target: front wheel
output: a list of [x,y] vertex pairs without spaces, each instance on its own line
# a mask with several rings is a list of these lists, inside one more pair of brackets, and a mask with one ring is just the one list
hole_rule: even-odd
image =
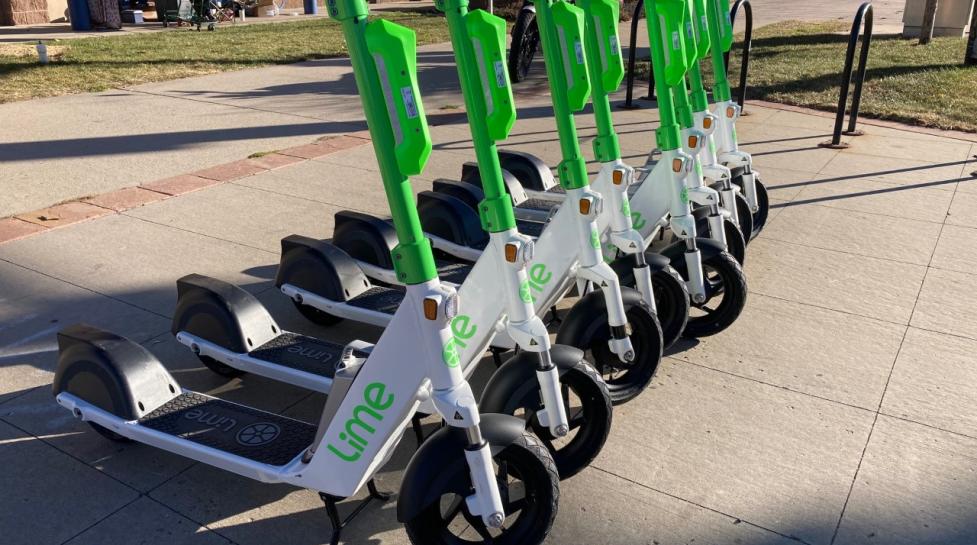
[[625,311],[631,330],[630,337],[635,355],[632,361],[624,362],[609,348],[610,332],[605,320],[600,332],[591,339],[588,347],[579,347],[590,351],[594,366],[604,379],[609,389],[612,401],[615,405],[624,403],[637,397],[650,383],[656,372],[662,356],[663,348],[663,334],[655,313],[644,302],[640,302]]
[[[751,239],[756,237],[764,228],[768,218],[769,212],[769,198],[767,190],[765,186],[757,176],[755,180],[756,195],[758,210],[752,213],[753,227],[749,237]],[[732,183],[738,186],[742,189],[742,180],[740,176],[733,178]],[[747,235],[746,230],[743,235]]]
[[740,192],[735,192],[735,204],[737,211],[737,217],[740,231],[747,246],[756,233],[754,222],[754,215],[745,196]]
[[406,533],[413,545],[451,545],[474,544],[513,545],[538,545],[544,541],[556,516],[559,500],[559,478],[554,460],[539,439],[529,433],[525,433],[493,457],[496,468],[496,474],[506,518],[501,528],[488,528],[479,516],[471,515],[465,498],[475,492],[468,476],[460,494],[458,490],[444,490],[440,495],[440,501],[435,501],[405,524]]
[[[652,288],[655,301],[657,318],[662,331],[662,342],[665,349],[669,348],[682,336],[688,320],[690,308],[689,294],[685,281],[673,267],[669,266],[656,271],[652,275]],[[622,286],[636,289],[636,283],[632,269],[617,272]]]
[[706,296],[705,302],[691,304],[690,316],[685,329],[685,337],[695,338],[712,335],[722,332],[734,323],[741,313],[745,305],[747,296],[747,285],[745,275],[739,263],[726,252],[722,252],[702,261]]
[[498,400],[480,405],[480,412],[509,414],[524,419],[529,427],[544,443],[554,459],[561,479],[565,479],[581,471],[598,455],[605,443],[611,427],[612,413],[611,396],[607,386],[596,370],[581,360],[563,372],[560,377],[564,406],[568,419],[570,431],[565,437],[555,437],[547,427],[540,424],[537,413],[544,408],[539,387],[535,384],[520,387],[504,396],[484,396],[485,400]]

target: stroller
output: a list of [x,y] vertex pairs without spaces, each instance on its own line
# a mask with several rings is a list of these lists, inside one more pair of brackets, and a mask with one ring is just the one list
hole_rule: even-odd
[[231,24],[235,23],[238,16],[247,7],[256,4],[257,0],[177,0],[175,9],[166,9],[160,18],[165,28],[171,23],[175,23],[179,26],[187,24],[199,31],[206,24],[208,32],[216,30],[218,24],[230,22]]

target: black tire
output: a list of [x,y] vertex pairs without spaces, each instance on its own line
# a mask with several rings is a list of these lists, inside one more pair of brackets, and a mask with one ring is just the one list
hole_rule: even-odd
[[242,376],[247,373],[244,371],[234,368],[207,356],[198,356],[198,359],[209,369],[216,374],[229,378],[234,378]]
[[741,192],[735,192],[735,203],[737,211],[738,226],[747,246],[754,236],[755,236],[753,214],[748,202]]
[[663,339],[661,327],[655,314],[643,301],[626,310],[628,320],[632,332],[630,337],[635,353],[634,359],[628,363],[624,363],[609,349],[610,332],[606,322],[592,339],[588,347],[578,347],[590,351],[592,363],[607,384],[613,405],[623,404],[635,398],[650,384],[660,363],[663,351]]
[[703,266],[706,279],[706,301],[701,304],[692,303],[689,320],[685,330],[684,337],[695,338],[713,335],[722,332],[734,323],[741,313],[746,303],[747,295],[747,283],[742,268],[736,260],[726,252],[722,252],[703,261]]
[[[439,501],[434,502],[405,524],[406,533],[413,545],[460,545],[470,543],[492,543],[496,545],[540,545],[549,533],[557,513],[559,500],[559,478],[554,461],[540,440],[527,432],[493,457],[497,468],[504,507],[507,517],[502,530],[487,530],[480,517],[471,516],[463,496],[446,490]],[[521,489],[510,484],[510,479],[515,479],[523,485]],[[468,495],[474,492],[466,473]],[[522,497],[514,499],[512,495],[521,492]],[[491,538],[480,536],[483,532]]]
[[724,216],[724,227],[727,246],[727,252],[734,257],[741,266],[745,263],[746,253],[746,239],[738,224],[729,218]]
[[[757,176],[755,182],[756,193],[758,209],[756,212],[752,212],[753,226],[750,238],[751,240],[757,236],[764,228],[768,218],[769,212],[769,198],[767,190],[765,186]],[[733,178],[731,182],[742,189],[742,175]]]
[[[689,294],[685,281],[673,267],[669,266],[652,274],[652,287],[655,300],[657,318],[662,331],[662,341],[664,350],[669,348],[682,337],[689,315],[690,306],[689,299]],[[624,286],[636,289],[636,284],[632,269],[623,274],[619,273],[620,283]]]
[[[527,421],[529,429],[545,444],[555,462],[561,479],[566,479],[580,472],[598,455],[605,443],[610,430],[613,410],[609,389],[597,371],[585,361],[581,361],[560,375],[564,404],[570,424],[570,433],[564,438],[554,437],[548,428],[541,425],[535,415],[543,406],[539,388],[535,383],[510,393],[503,406],[480,406],[480,412],[507,414],[517,416]],[[496,396],[486,396],[490,399]]]
[[100,425],[93,422],[89,422],[90,426],[98,433],[104,437],[116,443],[132,443],[133,440],[112,431]]
[[518,83],[524,80],[528,75],[534,57],[539,48],[540,40],[538,25],[536,19],[535,11],[530,9],[522,9],[519,14],[513,27],[511,45],[508,57],[508,69],[511,82]]
[[343,318],[331,314],[306,304],[292,300],[293,304],[300,314],[308,320],[317,325],[324,326],[333,326],[343,321]]

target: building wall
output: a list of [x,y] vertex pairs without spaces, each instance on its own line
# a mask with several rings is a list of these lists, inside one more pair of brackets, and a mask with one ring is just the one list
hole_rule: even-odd
[[49,18],[47,4],[47,0],[0,0],[0,25],[10,26],[11,25],[21,25],[45,23],[49,22]]
[[47,0],[49,22],[57,22],[66,21],[66,14],[68,5],[67,0]]

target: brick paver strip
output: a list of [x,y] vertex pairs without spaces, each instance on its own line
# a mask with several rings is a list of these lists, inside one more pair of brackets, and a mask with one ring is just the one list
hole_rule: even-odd
[[110,214],[110,210],[92,204],[77,202],[70,202],[39,210],[15,216],[17,218],[41,226],[51,228],[60,227]]
[[268,170],[279,168],[303,161],[302,158],[276,153],[272,153],[260,157],[249,159],[250,162],[258,166]]
[[141,184],[143,188],[173,196],[184,194],[205,188],[214,185],[222,183],[216,180],[204,178],[189,174],[174,177]]
[[202,178],[206,178],[224,182],[231,181],[256,174],[268,170],[245,159],[212,167],[191,173],[191,174]]
[[0,243],[12,241],[45,230],[45,227],[16,218],[7,218],[5,219],[0,219]]
[[137,187],[130,187],[95,196],[82,201],[101,207],[120,212],[165,199],[169,196],[168,194]]

